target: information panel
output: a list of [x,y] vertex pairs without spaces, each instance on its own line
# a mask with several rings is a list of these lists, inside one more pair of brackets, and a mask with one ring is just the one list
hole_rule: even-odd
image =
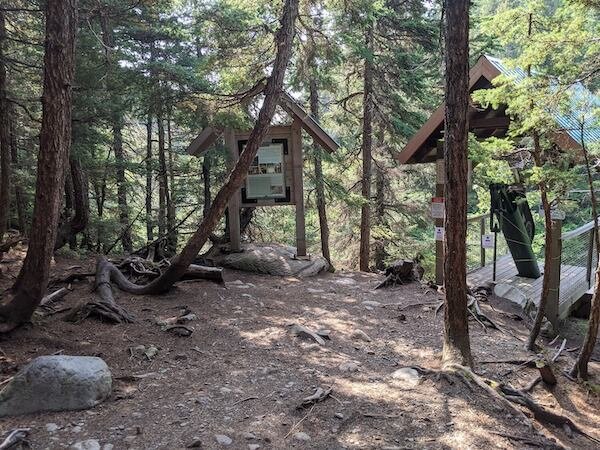
[[284,176],[283,173],[283,157],[284,151],[282,143],[268,143],[261,146],[250,168],[246,181],[246,197],[250,199],[283,198],[286,196]]

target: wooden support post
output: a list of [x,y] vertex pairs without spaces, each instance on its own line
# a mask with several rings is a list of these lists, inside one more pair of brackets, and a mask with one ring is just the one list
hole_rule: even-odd
[[[436,240],[435,244],[436,248],[436,259],[435,276],[436,284],[441,285],[444,283],[444,242]],[[435,193],[436,197],[444,197],[445,181],[445,167],[443,158],[439,159],[439,153],[436,162],[436,191]],[[435,219],[434,223],[436,227],[444,227],[444,219]]]
[[482,238],[485,234],[486,228],[486,221],[487,217],[483,216],[480,220],[480,238],[479,242],[480,248],[480,264],[483,268],[486,264],[486,249],[483,247],[482,242]]
[[292,146],[293,182],[293,187],[295,204],[296,224],[296,257],[307,257],[306,241],[305,218],[303,180],[303,153],[301,137],[301,122],[296,118],[292,124]]
[[[241,236],[240,213],[241,197],[239,189],[229,200],[228,207],[229,232],[230,250],[233,252],[237,252],[241,251]],[[229,153],[229,169],[231,170],[239,158],[239,151],[237,147],[237,143],[234,130],[227,128],[224,133],[225,144]]]
[[595,239],[596,227],[593,227],[590,231],[590,236],[588,244],[588,251],[586,269],[586,277],[588,288],[592,288],[593,274],[595,270],[593,266],[594,256],[597,251],[595,248]]
[[549,277],[549,284],[550,284],[545,315],[548,320],[552,323],[554,330],[558,330],[559,320],[559,305],[560,289],[561,267],[562,240],[561,236],[562,232],[562,220],[553,220],[551,228],[552,237],[551,242],[551,266],[544,268]]

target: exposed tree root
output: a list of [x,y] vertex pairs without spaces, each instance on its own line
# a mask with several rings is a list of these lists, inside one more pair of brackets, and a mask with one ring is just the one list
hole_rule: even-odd
[[129,312],[114,302],[112,303],[101,300],[84,303],[73,309],[67,316],[65,320],[76,323],[80,322],[89,317],[94,317],[114,323],[132,323],[136,320]]
[[[97,259],[95,289],[101,300],[88,302],[80,305],[72,310],[65,319],[72,322],[79,322],[89,317],[95,317],[106,320],[112,323],[130,323],[135,321],[135,317],[125,309],[117,304],[114,298],[111,283],[115,284],[118,288],[126,292],[136,294],[143,294],[144,285],[139,285],[132,282],[121,272],[120,267],[138,281],[148,282],[160,276],[163,269],[169,265],[167,259],[157,264],[138,257],[130,257],[120,262],[118,266],[110,262],[103,256]],[[191,264],[181,280],[200,279],[207,279],[217,282],[223,283],[223,273],[221,268],[213,267],[207,267]],[[172,332],[187,332],[186,336],[191,334],[191,329],[183,330],[184,327],[179,327]]]
[[119,287],[124,282],[130,283],[120,271],[104,257],[98,259],[96,271],[96,280],[95,289],[102,300],[84,303],[73,309],[67,316],[65,320],[73,322],[80,322],[88,317],[92,316],[107,320],[113,323],[130,323],[135,321],[134,317],[128,312],[117,304],[114,298],[111,285],[111,281],[115,281]]
[[4,440],[0,445],[0,450],[15,448],[19,444],[26,444],[28,448],[29,446],[26,439],[29,434],[31,430],[30,428],[19,428],[13,430],[9,432]]
[[438,374],[442,373],[446,376],[453,375],[458,377],[465,382],[474,384],[480,388],[496,401],[522,420],[526,424],[532,426],[531,420],[515,405],[523,406],[531,412],[536,420],[544,424],[549,424],[562,428],[566,427],[595,443],[600,444],[600,440],[586,433],[568,417],[553,412],[535,402],[526,392],[516,389],[510,386],[490,379],[484,378],[476,374],[470,368],[455,364],[445,365],[443,371],[437,371],[420,368],[416,368],[423,374]]
[[[137,283],[146,283],[160,276],[166,268],[170,267],[170,260],[164,259],[156,263],[139,257],[129,257],[118,263],[116,267],[120,270],[124,272]],[[199,279],[213,281],[219,283],[224,283],[223,274],[223,269],[220,267],[211,267],[195,264],[191,264],[183,275],[179,280],[194,280]]]

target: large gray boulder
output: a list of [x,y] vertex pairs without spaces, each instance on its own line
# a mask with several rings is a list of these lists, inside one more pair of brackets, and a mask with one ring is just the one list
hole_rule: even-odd
[[98,357],[57,355],[37,357],[21,370],[6,386],[0,393],[0,417],[44,411],[56,411],[88,409],[104,401],[111,394],[112,380],[110,370],[104,361]]
[[215,246],[206,257],[211,259],[218,265],[228,268],[249,272],[281,276],[310,277],[328,269],[330,264],[321,256],[314,255],[306,259],[299,259],[295,257],[296,250],[294,247],[277,244],[244,244],[240,253],[229,253]]

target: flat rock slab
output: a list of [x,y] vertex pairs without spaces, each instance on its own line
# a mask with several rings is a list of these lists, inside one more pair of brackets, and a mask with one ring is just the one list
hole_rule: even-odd
[[55,356],[42,356],[34,359],[20,371],[15,376],[0,393],[0,417],[25,414],[43,411],[58,411],[87,409],[95,406],[103,401],[112,393],[112,379],[110,370],[104,361],[98,357],[54,355]]
[[221,253],[216,251],[207,256],[217,264],[217,265],[242,271],[280,276],[310,277],[327,270],[329,266],[326,260],[320,256],[311,256],[310,259],[297,259],[295,256],[296,250],[294,247],[277,244],[246,244],[242,246],[242,252],[236,253]]
[[407,386],[416,386],[420,383],[421,379],[419,372],[415,369],[411,367],[405,367],[398,369],[391,374],[391,377],[395,380],[399,381],[403,384]]

